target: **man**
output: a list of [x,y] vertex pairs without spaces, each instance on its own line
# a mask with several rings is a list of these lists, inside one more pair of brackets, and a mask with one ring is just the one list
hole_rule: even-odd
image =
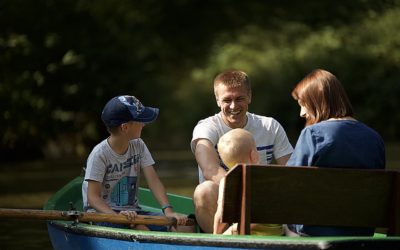
[[214,216],[217,208],[218,186],[221,179],[225,174],[227,170],[226,166],[221,162],[216,149],[216,146],[220,137],[227,132],[236,128],[242,128],[252,133],[256,142],[261,164],[270,164],[275,157],[276,162],[281,165],[285,165],[293,150],[282,127],[274,118],[256,115],[248,112],[248,106],[251,102],[251,88],[249,79],[246,73],[236,70],[229,70],[221,73],[214,79],[214,91],[217,104],[221,111],[217,114],[202,120],[198,123],[194,129],[191,144],[191,148],[194,154],[199,167],[199,183],[194,193],[194,199],[196,218],[199,225],[203,231],[209,233],[213,232],[213,226]]

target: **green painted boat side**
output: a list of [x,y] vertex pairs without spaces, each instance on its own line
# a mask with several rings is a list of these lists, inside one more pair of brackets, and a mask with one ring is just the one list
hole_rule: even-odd
[[[212,248],[255,249],[259,248],[266,249],[400,249],[400,237],[387,237],[383,234],[377,234],[373,237],[297,237],[273,236],[237,235],[233,236],[229,235],[216,235],[200,233],[148,232],[150,231],[139,231],[96,226],[83,223],[76,223],[69,221],[50,221],[48,225],[54,229],[63,231],[67,234],[82,235],[89,237],[93,237],[116,240],[135,243],[140,242],[148,244],[153,244],[173,247],[173,249],[188,247]],[[77,177],[70,182],[51,197],[43,208],[46,210],[70,210],[72,204],[76,210],[82,210],[81,187],[83,177]],[[170,203],[174,205],[174,211],[188,215],[194,213],[193,202],[190,198],[172,194],[168,194]],[[157,212],[161,211],[158,204],[148,189],[141,188],[139,192],[139,198],[141,207],[147,210]]]
[[[44,210],[70,210],[72,205],[77,211],[82,211],[83,207],[82,199],[81,197],[82,193],[81,186],[83,179],[82,177],[77,177],[68,183],[60,190],[56,193],[48,200],[44,206]],[[186,197],[168,193],[169,202],[174,205],[174,210],[179,213],[188,214],[193,214],[194,212],[193,204],[192,199]],[[157,212],[161,212],[159,205],[149,190],[145,188],[139,188],[139,199],[141,202],[140,206],[146,210]]]

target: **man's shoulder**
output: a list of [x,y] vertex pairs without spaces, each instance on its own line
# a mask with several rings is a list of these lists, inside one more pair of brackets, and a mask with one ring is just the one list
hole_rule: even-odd
[[221,119],[219,113],[215,114],[206,118],[199,120],[198,125],[199,123],[210,122],[217,122]]
[[215,115],[199,120],[195,127],[196,128],[203,128],[205,127],[212,128],[216,127],[217,124],[221,122],[221,119],[219,114],[215,114]]
[[270,125],[273,124],[278,123],[277,120],[272,117],[264,116],[265,115],[260,115],[252,113],[248,113],[248,116],[249,120],[253,122],[253,123],[257,123]]
[[198,140],[203,139],[209,140],[214,146],[217,142],[221,133],[221,132],[220,128],[224,126],[222,123],[224,122],[220,120],[220,114],[216,114],[214,115],[206,118],[199,121],[195,127],[193,131],[193,133],[191,142],[191,146],[193,153],[195,150],[196,145],[198,141]]

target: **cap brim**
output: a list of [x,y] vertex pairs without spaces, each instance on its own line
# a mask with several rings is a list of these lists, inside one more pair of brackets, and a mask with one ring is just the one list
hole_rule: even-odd
[[159,113],[159,109],[158,108],[146,107],[145,107],[143,112],[134,119],[134,121],[145,123],[150,123],[157,119]]

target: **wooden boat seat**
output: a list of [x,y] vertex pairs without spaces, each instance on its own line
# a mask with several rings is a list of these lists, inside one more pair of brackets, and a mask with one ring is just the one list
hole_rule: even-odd
[[290,167],[274,165],[252,165],[238,164],[227,173],[223,204],[223,222],[230,223],[239,222],[239,234],[250,234],[250,223],[297,224],[328,226],[342,226],[388,228],[387,235],[400,235],[400,172],[392,170],[368,170],[306,167]]

